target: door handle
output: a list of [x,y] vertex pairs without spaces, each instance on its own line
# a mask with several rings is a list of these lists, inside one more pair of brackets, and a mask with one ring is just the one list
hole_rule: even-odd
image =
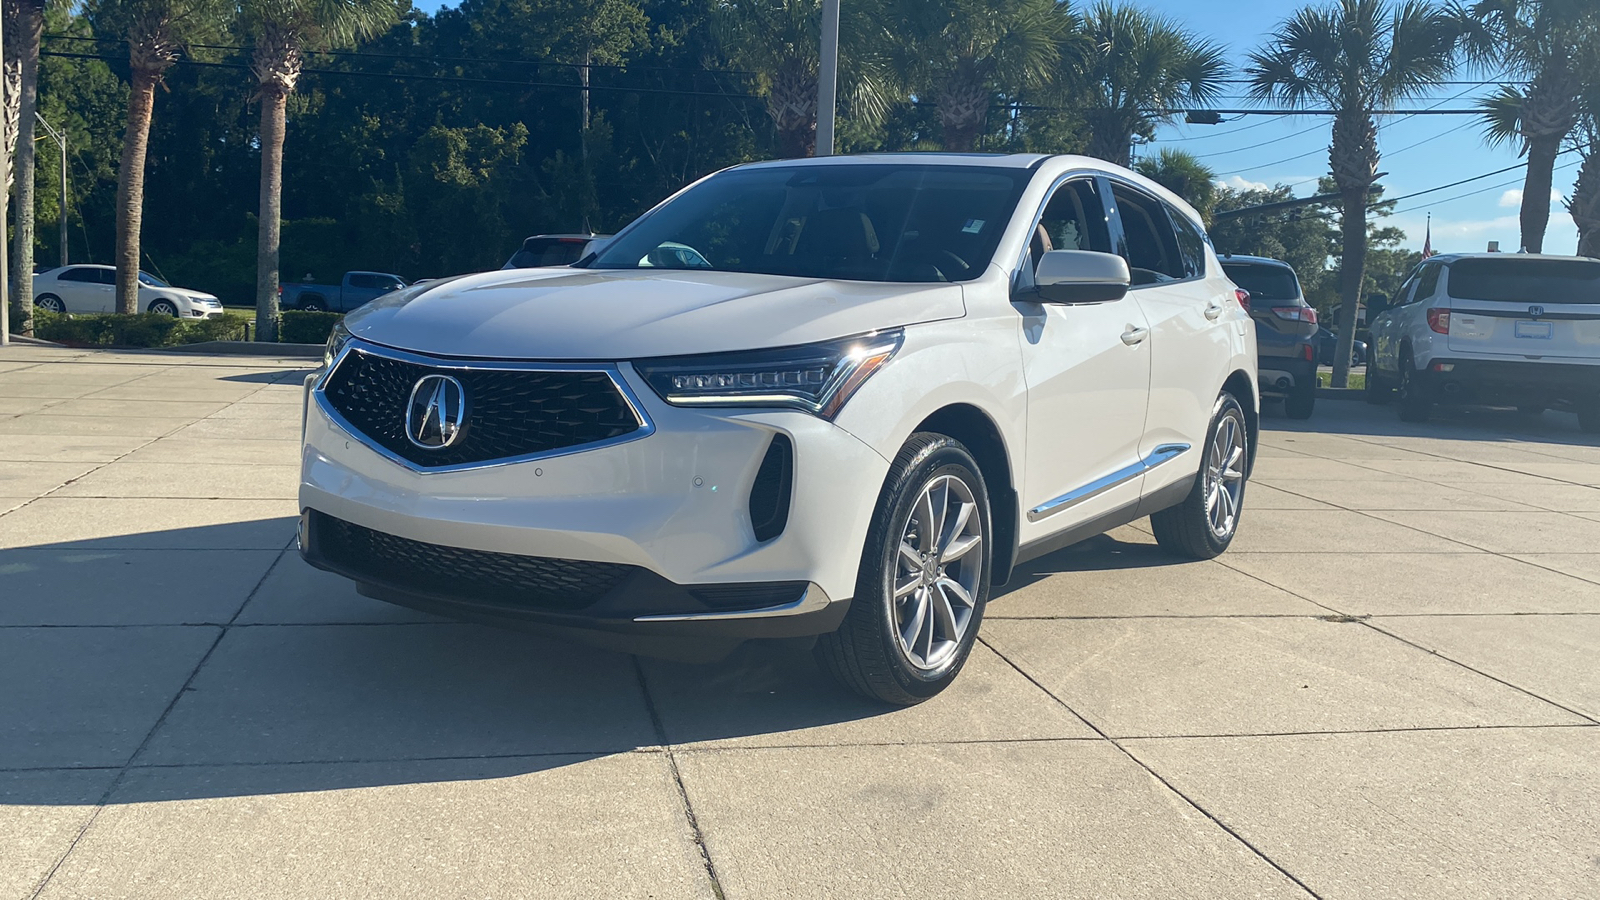
[[1135,346],[1142,343],[1148,335],[1148,329],[1129,325],[1126,330],[1122,333],[1121,338],[1122,342],[1129,346]]
[[1225,307],[1213,301],[1204,309],[1204,314],[1207,319],[1213,321],[1217,320],[1221,315]]

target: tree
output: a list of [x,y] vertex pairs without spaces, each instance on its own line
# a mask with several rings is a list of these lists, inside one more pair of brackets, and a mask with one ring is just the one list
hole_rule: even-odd
[[1521,247],[1529,252],[1541,252],[1549,218],[1554,166],[1564,140],[1573,130],[1580,113],[1584,76],[1600,64],[1600,5],[1591,0],[1481,0],[1463,12],[1463,45],[1471,59],[1495,71],[1503,71],[1521,83],[1504,85],[1479,102],[1487,140],[1492,146],[1518,140],[1528,163],[1520,209]]
[[35,199],[34,182],[36,157],[34,140],[38,93],[39,55],[44,16],[45,0],[7,0],[7,19],[15,22],[6,35],[7,56],[15,54],[18,59],[19,83],[15,137],[15,160],[13,168],[16,189],[15,227],[11,283],[17,314],[12,327],[24,335],[33,335],[32,275],[34,262]]
[[1440,8],[1415,0],[1391,6],[1384,0],[1340,0],[1327,6],[1305,8],[1280,24],[1263,48],[1251,54],[1248,70],[1251,97],[1259,101],[1273,100],[1297,108],[1327,107],[1335,111],[1329,155],[1333,180],[1341,196],[1341,294],[1339,343],[1332,380],[1335,387],[1346,387],[1357,313],[1362,294],[1367,234],[1366,217],[1368,188],[1376,181],[1379,158],[1375,110],[1419,95],[1454,71],[1459,22]]
[[1582,162],[1572,194],[1567,203],[1568,209],[1578,229],[1578,242],[1576,251],[1578,255],[1600,258],[1600,73],[1596,73],[1595,85],[1590,89],[1580,127]]
[[251,66],[261,107],[259,133],[261,153],[260,198],[258,221],[256,300],[257,340],[276,342],[278,338],[278,304],[282,201],[282,171],[288,97],[295,92],[306,51],[348,45],[381,32],[397,19],[398,10],[393,0],[243,0],[239,8],[242,30],[254,39]]
[[221,0],[101,0],[89,11],[96,33],[121,35],[129,45],[130,88],[116,199],[116,307],[123,314],[137,313],[146,160],[156,90],[187,44],[217,33],[223,22],[224,6]]
[[972,152],[986,127],[989,110],[997,95],[1013,95],[1050,85],[1062,61],[1061,44],[1071,35],[1073,23],[1066,4],[1051,0],[900,0],[892,18],[904,25],[892,35],[894,64],[912,94],[937,104],[945,151]]
[[[767,111],[777,132],[779,157],[788,158],[811,156],[815,147],[820,39],[821,0],[715,0],[712,24],[719,43],[732,64],[755,74],[757,92],[765,95]],[[880,119],[888,107],[889,90],[882,76],[884,30],[874,2],[845,2],[841,8],[839,93],[849,111],[866,120]]]
[[1164,148],[1155,156],[1140,160],[1135,166],[1135,170],[1181,196],[1197,210],[1209,224],[1218,197],[1218,186],[1215,181],[1215,173],[1201,162],[1194,154],[1176,148]]
[[1129,165],[1131,145],[1135,137],[1152,138],[1156,125],[1171,118],[1170,109],[1209,106],[1216,98],[1229,71],[1223,47],[1201,39],[1171,19],[1131,6],[1101,0],[1082,15],[1079,28],[1092,46],[1076,79],[1066,82],[1075,86],[1071,95],[1088,107],[1085,116],[1091,132],[1088,154],[1124,166]]

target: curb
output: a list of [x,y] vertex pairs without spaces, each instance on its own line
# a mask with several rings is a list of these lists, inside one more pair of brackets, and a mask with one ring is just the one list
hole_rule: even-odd
[[32,346],[55,347],[65,347],[66,345],[44,340],[17,334],[13,334],[9,336],[9,343]]
[[272,343],[248,341],[209,341],[159,349],[164,352],[264,356],[271,357],[322,358],[325,348],[323,344],[291,343]]

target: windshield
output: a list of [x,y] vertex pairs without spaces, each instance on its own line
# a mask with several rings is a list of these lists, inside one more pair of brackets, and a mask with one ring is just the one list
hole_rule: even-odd
[[1239,287],[1249,292],[1252,300],[1296,300],[1300,298],[1300,289],[1293,271],[1282,266],[1223,262],[1223,268],[1227,276]]
[[977,277],[987,267],[1031,171],[1006,168],[881,164],[842,164],[737,169],[715,175],[664,205],[612,241],[587,265],[599,269],[679,268],[852,280],[916,282],[964,281]]
[[1562,260],[1506,257],[1501,259],[1465,259],[1449,264],[1448,294],[1453,298],[1478,301],[1549,304],[1600,304],[1600,262],[1580,259]]
[[170,285],[162,280],[148,273],[141,271],[139,274],[139,279],[141,283],[155,287],[170,287]]

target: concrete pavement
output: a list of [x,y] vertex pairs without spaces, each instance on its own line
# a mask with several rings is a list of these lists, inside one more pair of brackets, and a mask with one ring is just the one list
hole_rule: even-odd
[[1600,898],[1600,446],[1560,413],[1532,420],[1501,411],[1449,412],[1421,427],[1357,402],[1323,402],[1310,422],[1288,422],[1271,409],[1238,543],[1216,562],[1180,562],[1159,552],[1143,522],[1029,564],[991,604],[979,648],[953,690],[915,709],[888,712],[834,688],[799,647],[750,645],[713,667],[640,660],[434,618],[361,598],[345,581],[306,568],[292,550],[301,360],[96,352],[10,346],[0,362],[0,897],[305,898],[355,897],[972,898]]

